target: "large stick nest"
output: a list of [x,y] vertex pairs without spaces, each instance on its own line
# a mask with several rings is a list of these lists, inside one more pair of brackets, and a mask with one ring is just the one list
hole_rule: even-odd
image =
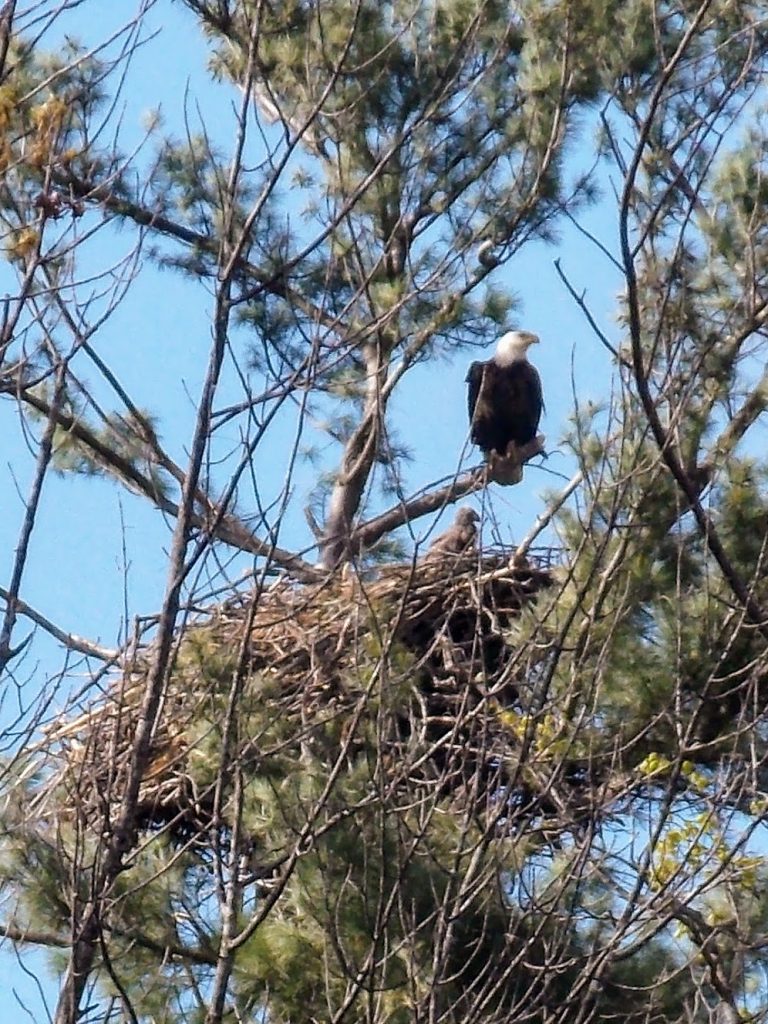
[[[352,759],[371,738],[350,733],[360,725],[360,707],[387,708],[389,761],[406,766],[408,750],[417,749],[420,781],[451,791],[466,787],[470,776],[488,775],[488,792],[504,782],[499,777],[500,751],[510,735],[490,743],[487,708],[518,708],[522,668],[508,637],[514,618],[551,582],[549,549],[518,563],[502,550],[383,567],[371,582],[338,572],[323,583],[299,585],[284,580],[216,607],[181,630],[153,735],[150,760],[141,783],[139,821],[143,827],[163,824],[182,837],[227,821],[213,821],[216,781],[229,766],[221,762],[223,723],[237,721],[235,749],[240,768],[255,775],[270,771],[270,758],[298,758],[328,754],[329,765],[342,743]],[[56,814],[85,816],[94,827],[105,828],[121,799],[153,651],[151,644],[83,713],[61,720],[48,730],[44,747],[57,766],[45,791]],[[472,714],[482,704],[485,715]]]

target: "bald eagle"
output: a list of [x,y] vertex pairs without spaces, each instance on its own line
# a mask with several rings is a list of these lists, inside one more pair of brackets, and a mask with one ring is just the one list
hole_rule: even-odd
[[477,544],[477,524],[479,517],[476,511],[468,505],[457,510],[454,522],[448,529],[433,540],[425,558],[431,562],[452,555],[458,555],[475,551]]
[[535,440],[543,406],[542,388],[538,371],[527,360],[527,350],[531,344],[540,342],[538,336],[526,331],[511,331],[499,338],[494,356],[486,362],[472,362],[467,376],[468,388],[468,407],[472,440],[483,452],[486,458],[507,457],[511,443],[520,448]]

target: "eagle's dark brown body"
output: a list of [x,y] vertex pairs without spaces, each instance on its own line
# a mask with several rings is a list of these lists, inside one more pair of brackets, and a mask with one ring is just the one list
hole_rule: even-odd
[[493,359],[486,362],[475,362],[470,366],[467,378],[468,386],[468,406],[472,440],[487,455],[493,451],[505,456],[511,441],[518,446],[526,445],[536,437],[543,406],[541,382],[537,370],[524,357],[502,366]]

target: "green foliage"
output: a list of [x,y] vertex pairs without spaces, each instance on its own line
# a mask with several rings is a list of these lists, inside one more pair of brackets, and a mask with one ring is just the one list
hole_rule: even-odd
[[[293,132],[312,119],[301,141],[318,160],[316,195],[309,202],[320,227],[319,210],[336,209],[340,201],[352,203],[350,218],[333,225],[325,246],[308,256],[301,273],[305,285],[315,279],[325,301],[342,311],[348,325],[391,321],[386,337],[389,348],[432,323],[433,343],[454,344],[455,334],[437,322],[438,307],[447,290],[461,289],[471,268],[471,251],[486,238],[507,256],[520,238],[537,233],[567,199],[554,169],[541,174],[541,161],[550,161],[549,146],[560,146],[553,120],[560,97],[556,82],[541,98],[525,76],[531,57],[523,27],[508,17],[504,5],[365,3],[353,8],[346,4],[290,5],[264,13],[259,37],[257,103],[273,119],[276,111]],[[239,81],[244,74],[252,10],[243,4],[225,24],[210,16],[206,22],[214,38],[224,37],[216,47],[215,70]],[[479,311],[476,333],[492,328],[500,321],[499,310]],[[453,247],[462,262],[440,270],[439,300],[431,282]],[[311,57],[319,48],[323,55],[321,71]],[[333,89],[327,90],[327,74],[335,74]],[[311,179],[302,173],[302,187],[310,188]],[[362,281],[371,281],[363,294],[358,290]],[[521,103],[526,94],[537,102]]]

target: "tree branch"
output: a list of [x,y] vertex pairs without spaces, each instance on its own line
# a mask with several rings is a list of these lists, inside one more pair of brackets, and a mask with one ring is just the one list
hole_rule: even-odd
[[11,640],[16,618],[19,594],[23,573],[26,565],[30,542],[40,503],[43,485],[53,453],[53,441],[57,419],[63,394],[66,364],[62,362],[57,369],[53,397],[48,413],[48,417],[40,444],[31,491],[26,503],[24,518],[15,554],[9,589],[3,592],[6,606],[0,631],[0,676],[9,661],[17,652],[11,651]]
[[[108,928],[109,933],[156,954],[162,959],[170,955],[175,958],[204,966],[210,966],[216,963],[215,955],[202,950],[183,946],[173,943],[156,941],[147,936],[128,933],[116,928]],[[71,949],[72,943],[71,937],[58,933],[20,927],[12,922],[0,923],[0,935],[15,943],[36,945],[60,949]]]
[[[494,466],[479,465],[456,477],[443,487],[418,495],[391,508],[370,520],[357,526],[351,533],[349,543],[351,552],[357,555],[370,548],[385,535],[406,524],[453,504],[462,497],[481,489],[494,480]],[[541,438],[537,437],[527,445],[517,450],[518,463],[508,459],[503,460],[504,479],[499,481],[507,485],[511,482],[509,470],[514,465],[519,468],[542,451]],[[563,502],[576,486],[575,483],[563,498]]]
[[356,555],[370,548],[384,536],[404,525],[452,504],[465,495],[481,489],[486,485],[486,470],[484,466],[478,466],[454,479],[444,487],[415,497],[399,504],[370,520],[357,526],[350,535],[350,548]]
[[[64,631],[17,596],[13,601],[16,613],[29,619],[44,630],[55,639],[68,649],[105,662],[116,663],[119,659],[119,653],[117,649],[105,648],[75,634]],[[11,593],[4,588],[0,586],[0,598],[10,604],[11,600]]]
[[713,522],[701,504],[699,496],[700,490],[684,468],[673,447],[672,440],[663,427],[650,388],[645,370],[638,286],[632,250],[629,239],[629,218],[636,178],[664,91],[674,71],[682,58],[710,4],[708,0],[704,0],[693,18],[676,51],[662,72],[649,103],[647,115],[641,129],[632,160],[627,170],[620,208],[620,246],[626,280],[633,372],[642,405],[661,455],[687,500],[706,544],[732,591],[745,609],[750,620],[768,638],[768,623],[764,612],[734,567],[723,547]]
[[[80,420],[60,409],[55,409],[39,395],[29,390],[23,390],[19,393],[12,382],[0,382],[0,392],[12,393],[41,413],[54,416],[58,426],[75,438],[87,448],[94,460],[116,476],[132,489],[150,500],[161,511],[176,519],[179,514],[179,506],[164,496],[153,479],[137,470],[133,463],[102,441]],[[309,581],[318,579],[318,570],[293,552],[274,546],[269,542],[260,540],[239,520],[231,514],[221,515],[215,503],[198,489],[195,499],[206,508],[205,514],[198,512],[193,513],[193,525],[200,530],[211,530],[218,539],[245,552],[268,558],[299,580]],[[184,475],[179,467],[175,467],[174,477],[183,485]]]
[[[138,203],[118,196],[106,185],[87,182],[69,173],[65,174],[59,172],[54,174],[54,179],[59,186],[71,191],[76,198],[100,203],[110,213],[182,242],[213,257],[217,256],[220,240],[200,233]],[[288,283],[282,268],[267,273],[240,255],[235,260],[237,273],[251,281],[257,281],[261,290],[284,299],[300,310],[314,323],[320,323],[329,328],[339,329],[337,318],[331,316],[305,298],[304,293],[291,287]]]

